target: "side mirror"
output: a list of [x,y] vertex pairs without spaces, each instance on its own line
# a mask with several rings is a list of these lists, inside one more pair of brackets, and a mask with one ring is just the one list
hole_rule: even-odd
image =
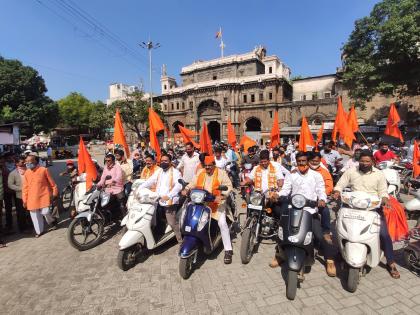
[[109,180],[113,178],[112,177],[111,175],[107,175],[105,178],[105,180]]
[[218,190],[223,191],[227,191],[228,189],[228,187],[224,185],[220,185],[218,188]]

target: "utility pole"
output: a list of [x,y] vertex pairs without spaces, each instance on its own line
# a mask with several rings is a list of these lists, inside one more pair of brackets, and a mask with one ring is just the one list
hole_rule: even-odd
[[152,50],[160,48],[160,43],[153,43],[149,38],[149,41],[147,42],[143,42],[139,44],[142,48],[147,49],[149,54],[149,75],[150,93],[150,105],[152,108],[153,104],[153,98],[152,79]]

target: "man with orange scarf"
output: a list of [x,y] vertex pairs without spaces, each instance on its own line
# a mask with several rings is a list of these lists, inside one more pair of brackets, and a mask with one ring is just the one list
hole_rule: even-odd
[[[229,229],[226,219],[226,215],[232,220],[231,213],[228,212],[228,208],[226,203],[226,199],[233,188],[230,180],[227,174],[224,170],[216,168],[214,156],[206,156],[204,160],[204,170],[199,171],[183,192],[183,195],[187,195],[188,191],[195,188],[204,189],[216,196],[216,199],[214,203],[209,204],[209,206],[212,210],[212,218],[218,221],[218,224],[221,231],[223,245],[225,250],[224,263],[229,265],[232,261],[232,257],[233,253]],[[217,189],[220,185],[228,187],[227,191],[222,192]]]

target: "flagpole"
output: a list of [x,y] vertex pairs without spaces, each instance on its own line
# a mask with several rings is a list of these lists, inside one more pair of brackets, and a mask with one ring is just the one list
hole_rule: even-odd
[[360,135],[361,135],[363,139],[366,143],[367,145],[368,143],[368,142],[364,135],[363,134],[359,129],[358,131]]

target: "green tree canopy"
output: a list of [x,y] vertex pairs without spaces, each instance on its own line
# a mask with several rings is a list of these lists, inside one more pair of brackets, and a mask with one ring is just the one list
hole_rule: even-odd
[[43,79],[36,70],[31,67],[22,65],[21,61],[15,60],[11,60],[0,57],[0,120],[4,122],[19,121],[26,122],[27,126],[21,131],[28,135],[42,131],[48,131],[56,126],[58,121],[58,107],[55,102],[45,95],[47,90]]
[[79,129],[79,131],[87,131],[90,126],[90,118],[92,113],[95,109],[95,104],[81,94],[76,92],[71,92],[69,95],[63,98],[58,101],[60,117],[60,124],[64,127],[74,127]]
[[344,83],[350,91],[350,96],[357,101],[365,101],[370,99],[377,93],[400,96],[407,95],[419,95],[420,89],[420,2],[416,0],[384,0],[374,6],[370,16],[355,21],[355,27],[343,49]]

